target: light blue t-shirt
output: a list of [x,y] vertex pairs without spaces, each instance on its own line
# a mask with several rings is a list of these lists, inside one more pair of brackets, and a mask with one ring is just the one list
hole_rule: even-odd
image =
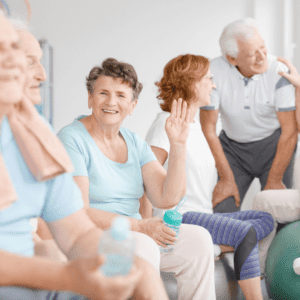
[[107,158],[100,150],[80,119],[87,116],[80,116],[74,120],[71,124],[61,129],[58,135],[67,150],[75,169],[73,176],[85,176],[89,177],[89,196],[90,206],[97,209],[136,218],[141,219],[139,212],[139,198],[143,196],[144,190],[143,181],[141,168],[150,161],[157,160],[151,149],[143,139],[136,134],[125,128],[121,127],[120,131],[127,145],[128,153],[128,159],[126,163],[118,163]]
[[4,118],[0,128],[0,148],[7,170],[9,174],[15,190],[18,196],[18,200],[8,207],[0,212],[0,249],[26,256],[34,256],[34,244],[32,238],[32,226],[29,222],[30,218],[41,217],[47,222],[56,221],[74,213],[83,207],[83,202],[80,190],[75,183],[71,174],[63,174],[45,182],[37,182],[31,173],[18,147],[12,134],[8,119]]

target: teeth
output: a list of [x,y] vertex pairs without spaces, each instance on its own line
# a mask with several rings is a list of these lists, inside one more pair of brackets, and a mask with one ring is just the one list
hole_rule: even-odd
[[105,112],[114,113],[118,113],[115,111],[103,110]]

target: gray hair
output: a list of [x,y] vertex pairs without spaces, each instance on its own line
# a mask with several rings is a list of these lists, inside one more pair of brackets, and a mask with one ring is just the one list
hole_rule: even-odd
[[240,19],[229,24],[224,28],[219,41],[221,49],[222,54],[226,59],[226,54],[234,58],[237,58],[239,51],[238,46],[237,39],[243,40],[247,40],[253,37],[256,31],[258,31],[258,26],[255,20],[251,18]]
[[135,70],[132,65],[127,63],[121,62],[113,58],[108,58],[103,61],[101,67],[99,66],[94,67],[86,78],[86,83],[87,89],[90,94],[93,94],[94,90],[94,86],[97,79],[101,76],[109,76],[115,78],[121,78],[125,82],[129,84],[133,91],[133,100],[137,100],[143,86],[139,81]]

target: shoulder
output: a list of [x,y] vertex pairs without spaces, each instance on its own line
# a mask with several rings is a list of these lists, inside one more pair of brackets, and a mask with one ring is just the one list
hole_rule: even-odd
[[63,127],[57,134],[60,138],[65,138],[63,137],[71,136],[75,137],[81,135],[83,130],[82,126],[84,126],[81,122],[76,119],[72,123]]
[[215,58],[210,61],[210,68],[212,72],[220,72],[225,70],[229,70],[231,65],[230,64],[227,60],[227,59],[222,56],[218,56],[220,57]]

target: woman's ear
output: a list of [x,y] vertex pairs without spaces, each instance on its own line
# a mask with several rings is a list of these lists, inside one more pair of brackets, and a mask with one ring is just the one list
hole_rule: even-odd
[[92,107],[92,98],[91,100],[92,96],[90,93],[91,92],[88,92],[88,108],[91,109]]
[[133,100],[131,103],[131,107],[129,113],[129,115],[132,115],[133,111],[136,106],[138,102],[138,100]]

